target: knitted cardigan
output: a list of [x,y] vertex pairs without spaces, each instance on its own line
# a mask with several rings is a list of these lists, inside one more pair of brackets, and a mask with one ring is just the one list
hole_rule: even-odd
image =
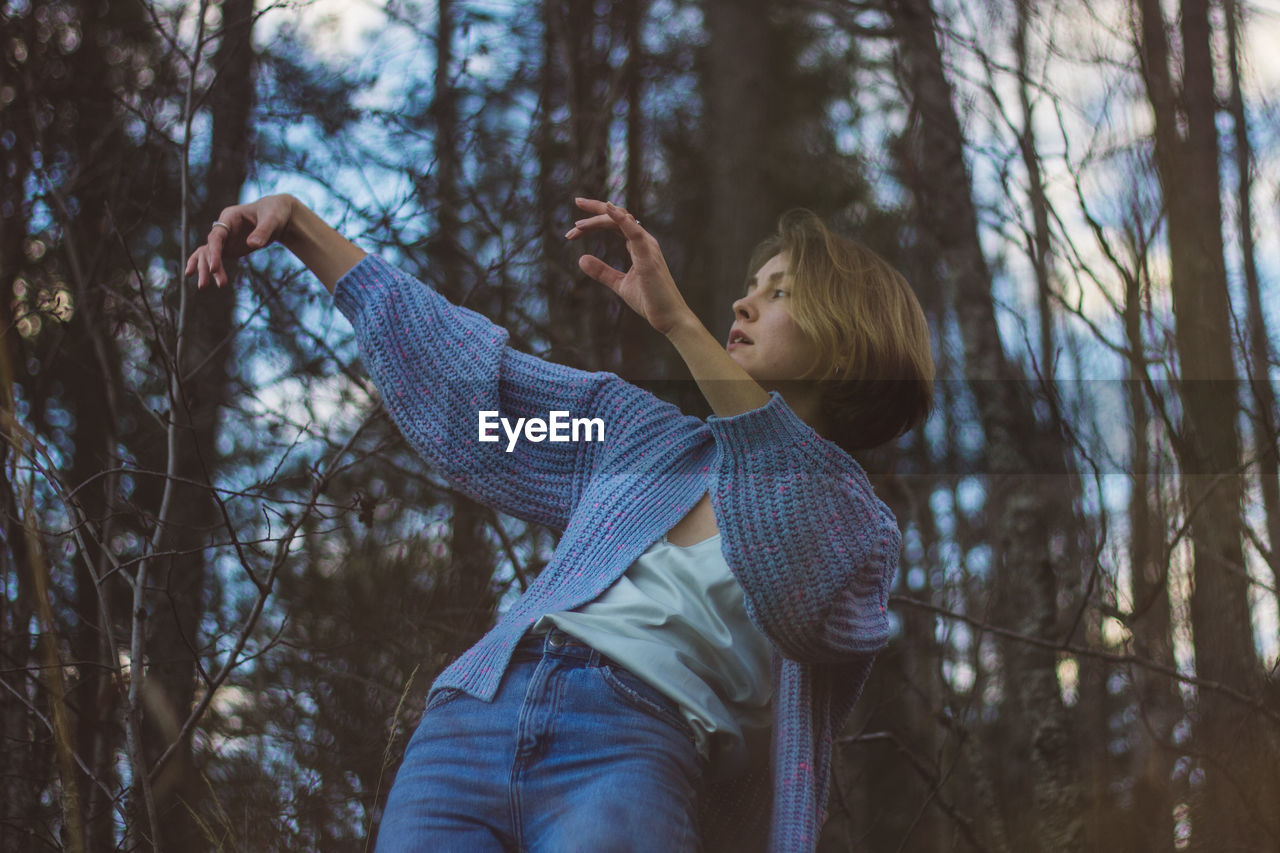
[[[371,255],[361,261],[337,283],[333,301],[354,327],[363,360],[391,415],[411,445],[462,493],[505,513],[563,531],[550,562],[490,631],[437,676],[430,693],[456,688],[484,701],[492,701],[516,643],[542,614],[579,607],[599,595],[709,491],[726,561],[744,590],[747,615],[773,644],[772,750],[765,761],[732,780],[707,784],[701,799],[701,834],[704,850],[813,851],[825,817],[832,743],[851,711],[877,652],[888,642],[887,597],[899,560],[901,540],[895,517],[875,495],[864,472],[854,460],[799,419],[776,392],[758,409],[728,417],[695,418],[609,372],[587,372],[558,365],[510,348],[506,331]],[[520,442],[508,453],[506,438],[494,443],[478,441],[479,410],[495,410],[512,422],[561,410],[606,422],[603,442]]]

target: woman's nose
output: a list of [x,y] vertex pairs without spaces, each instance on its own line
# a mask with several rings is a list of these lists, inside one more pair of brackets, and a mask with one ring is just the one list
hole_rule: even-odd
[[731,305],[735,316],[740,317],[745,319],[750,317],[752,309],[749,297],[744,296],[738,299]]

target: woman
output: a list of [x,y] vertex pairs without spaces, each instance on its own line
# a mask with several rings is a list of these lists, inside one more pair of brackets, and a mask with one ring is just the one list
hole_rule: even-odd
[[[875,655],[889,639],[885,607],[901,547],[897,523],[846,450],[884,443],[923,420],[929,407],[933,370],[926,322],[906,282],[874,253],[834,235],[812,214],[790,213],[757,251],[726,347],[714,340],[683,301],[656,242],[626,210],[598,200],[576,199],[585,214],[565,236],[572,241],[597,231],[625,237],[632,267],[624,273],[587,254],[579,261],[584,272],[612,289],[677,348],[714,412],[704,423],[609,373],[576,371],[509,349],[505,331],[352,245],[291,196],[274,196],[226,209],[186,266],[201,287],[228,283],[222,261],[280,241],[313,271],[354,326],[364,361],[404,435],[457,489],[504,512],[564,531],[551,562],[492,630],[435,679],[379,824],[378,850],[539,851],[813,850],[824,819],[832,740],[850,714]],[[559,412],[604,423],[600,441],[483,441],[476,424],[486,410],[514,423]]]

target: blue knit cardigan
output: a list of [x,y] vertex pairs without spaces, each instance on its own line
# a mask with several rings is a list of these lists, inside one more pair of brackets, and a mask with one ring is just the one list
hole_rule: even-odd
[[[641,553],[673,526],[709,491],[726,561],[744,590],[748,618],[773,644],[772,755],[739,778],[706,786],[701,803],[701,835],[705,850],[812,851],[825,818],[833,738],[847,720],[876,654],[888,640],[886,605],[902,542],[894,516],[876,496],[859,464],[800,420],[775,391],[765,406],[737,415],[699,420],[608,372],[586,372],[545,361],[508,347],[506,331],[372,255],[362,260],[337,283],[333,300],[355,329],[363,360],[396,424],[415,449],[460,491],[496,510],[564,532],[549,563],[493,629],[437,676],[430,693],[456,688],[484,701],[493,699],[517,641],[545,613],[574,609],[603,593]],[[478,410],[496,410],[507,419],[541,417],[556,409],[605,421],[605,441],[570,443],[520,441],[510,453],[506,441],[478,442]]]

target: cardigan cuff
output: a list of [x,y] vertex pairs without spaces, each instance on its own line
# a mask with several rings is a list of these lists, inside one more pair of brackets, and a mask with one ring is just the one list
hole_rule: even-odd
[[796,415],[777,391],[769,391],[770,401],[759,408],[727,417],[711,415],[705,420],[719,447],[734,455],[747,454],[754,450],[777,446],[813,447],[823,441],[816,431]]
[[354,325],[362,307],[368,300],[371,293],[375,293],[388,285],[396,277],[396,270],[375,254],[368,254],[337,281],[332,296],[334,306]]

